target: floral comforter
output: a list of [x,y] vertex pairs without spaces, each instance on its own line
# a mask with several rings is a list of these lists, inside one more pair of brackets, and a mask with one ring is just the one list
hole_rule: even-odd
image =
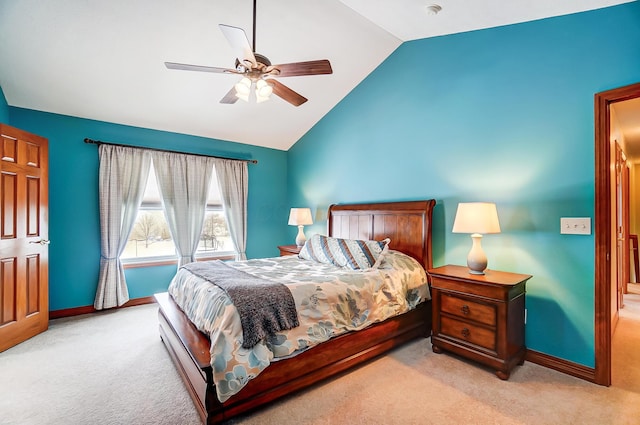
[[379,268],[365,271],[351,270],[290,256],[242,261],[227,263],[235,268],[259,277],[285,284],[290,290],[295,300],[300,326],[273,336],[248,349],[242,347],[243,335],[239,316],[230,299],[223,290],[183,269],[179,270],[169,286],[169,293],[191,321],[202,331],[210,336],[213,376],[218,398],[223,402],[238,392],[272,362],[282,358],[290,357],[340,334],[365,328],[373,323],[404,313],[430,297],[425,270],[416,260],[400,252],[391,250]]

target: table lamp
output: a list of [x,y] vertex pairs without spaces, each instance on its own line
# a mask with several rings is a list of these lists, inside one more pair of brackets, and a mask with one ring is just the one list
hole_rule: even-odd
[[474,202],[472,203],[459,203],[457,209],[452,232],[457,233],[470,233],[473,243],[467,258],[467,265],[471,274],[475,274],[482,275],[487,267],[488,261],[481,245],[482,234],[500,233],[500,227],[495,203]]
[[291,208],[288,223],[288,225],[298,225],[298,233],[296,237],[296,246],[301,247],[305,244],[306,238],[303,229],[304,225],[309,225],[313,224],[310,208]]

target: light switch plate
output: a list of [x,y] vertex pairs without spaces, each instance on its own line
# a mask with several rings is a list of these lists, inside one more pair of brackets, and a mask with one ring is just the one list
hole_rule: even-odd
[[581,218],[567,218],[563,217],[561,220],[561,234],[568,234],[587,235],[591,234],[591,217]]

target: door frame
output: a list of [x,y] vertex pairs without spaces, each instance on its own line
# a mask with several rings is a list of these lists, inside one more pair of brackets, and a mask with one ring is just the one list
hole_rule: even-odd
[[611,385],[612,330],[611,321],[611,275],[612,271],[611,252],[612,248],[611,243],[612,219],[611,212],[612,204],[611,181],[610,116],[610,104],[640,97],[640,83],[625,86],[595,94],[595,269],[595,382],[602,385]]

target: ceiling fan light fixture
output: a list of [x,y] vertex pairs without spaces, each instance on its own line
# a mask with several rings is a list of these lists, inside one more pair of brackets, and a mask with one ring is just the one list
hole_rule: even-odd
[[244,95],[237,92],[236,93],[236,97],[246,102],[249,102],[249,97],[248,95]]
[[271,98],[267,97],[261,96],[257,93],[256,94],[256,103],[261,103],[269,100]]
[[235,88],[238,93],[247,95],[250,93],[251,85],[251,81],[248,77],[243,77],[239,82],[235,84]]
[[248,103],[252,83],[250,79],[244,76],[239,82],[235,84],[236,96]]
[[256,95],[257,95],[259,99],[260,97],[268,99],[271,94],[272,94],[273,90],[272,86],[268,84],[265,80],[261,79],[259,79],[256,83]]

